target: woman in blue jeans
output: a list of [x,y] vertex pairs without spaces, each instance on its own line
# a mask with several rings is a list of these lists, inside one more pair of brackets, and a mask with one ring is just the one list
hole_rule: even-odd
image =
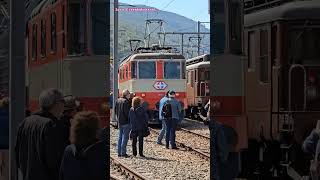
[[145,109],[141,105],[141,99],[138,97],[134,97],[132,100],[132,107],[130,108],[129,115],[129,119],[131,127],[131,133],[130,135],[132,139],[132,151],[134,156],[138,155],[137,154],[137,138],[139,141],[139,153],[140,157],[144,157],[143,152],[143,141],[144,135],[148,128],[148,115]]

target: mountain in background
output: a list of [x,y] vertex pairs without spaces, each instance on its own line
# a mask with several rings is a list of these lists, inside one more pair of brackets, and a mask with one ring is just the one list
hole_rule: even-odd
[[[163,26],[166,32],[197,32],[197,22],[193,20],[180,15],[175,13],[164,11],[158,10],[156,11],[119,11],[119,51],[119,57],[121,58],[127,56],[130,52],[130,46],[128,42],[129,39],[138,39],[143,40],[145,35],[145,19],[161,19],[165,22]],[[189,42],[189,37],[197,35],[184,35],[184,44],[193,47],[193,48],[184,47],[184,56],[197,56],[197,40],[193,38],[193,41]],[[165,45],[175,45],[178,50],[181,50],[181,35],[166,35]],[[201,43],[201,53],[209,53],[209,39],[210,35],[202,35],[199,37],[203,37]],[[150,25],[150,31],[155,31],[152,35],[150,44],[158,44],[158,38],[157,34],[159,31],[158,24],[154,23],[153,25]],[[113,4],[111,7],[111,52],[112,54],[113,40]],[[120,3],[122,5],[118,8],[142,8],[149,9],[154,7],[142,5],[135,5],[135,7],[123,6],[128,4]],[[203,25],[201,25],[200,32],[211,32]],[[145,46],[142,42],[139,46]],[[191,53],[193,50],[193,54]]]

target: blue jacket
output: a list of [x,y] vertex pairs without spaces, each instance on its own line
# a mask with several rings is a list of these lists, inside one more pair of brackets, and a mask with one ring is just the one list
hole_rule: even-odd
[[171,103],[172,113],[172,118],[178,120],[176,121],[180,121],[182,109],[181,105],[176,99],[172,98],[168,98],[167,101],[169,101],[170,105]]
[[159,105],[159,120],[163,120],[165,118],[161,115],[163,114],[161,113],[165,102],[166,102],[169,98],[165,96],[160,100]]
[[7,108],[0,108],[0,149],[8,149],[9,141],[9,109]]
[[148,124],[148,115],[143,107],[142,108],[141,106],[136,109],[135,109],[132,107],[129,112],[129,119],[132,131],[138,131],[142,130],[146,128]]
[[311,133],[304,141],[302,147],[303,151],[312,155],[315,155],[315,153],[317,145],[319,138],[318,132],[317,134],[315,130],[315,128]]

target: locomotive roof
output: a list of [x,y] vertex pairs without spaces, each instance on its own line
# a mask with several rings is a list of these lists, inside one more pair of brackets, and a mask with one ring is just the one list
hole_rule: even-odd
[[201,62],[187,66],[186,68],[187,70],[191,69],[202,68],[210,67],[210,61],[203,61],[205,62]]
[[204,57],[209,56],[209,54],[205,54],[203,55],[202,55],[188,59],[187,58],[186,62],[192,61],[196,59],[199,59]]
[[130,60],[135,59],[185,59],[185,58],[182,54],[176,53],[138,53],[136,54],[132,54],[123,59],[121,63],[122,64]]
[[244,20],[244,26],[249,27],[247,26],[252,26],[256,25],[270,22],[278,20],[285,20],[306,19],[320,19],[320,1],[318,0],[311,0],[307,1],[297,1],[291,2],[272,8],[245,15]]
[[55,0],[42,0],[33,10],[31,13],[31,16],[30,17],[32,18],[37,15],[41,12],[43,8],[47,7],[48,5],[53,4],[57,1]]

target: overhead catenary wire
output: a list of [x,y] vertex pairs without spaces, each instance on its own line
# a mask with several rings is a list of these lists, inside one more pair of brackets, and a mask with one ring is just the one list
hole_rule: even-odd
[[159,15],[159,11],[162,11],[166,8],[172,3],[176,0],[171,0],[170,2],[165,5],[162,9],[156,12],[156,15],[153,16],[152,19],[158,16]]

